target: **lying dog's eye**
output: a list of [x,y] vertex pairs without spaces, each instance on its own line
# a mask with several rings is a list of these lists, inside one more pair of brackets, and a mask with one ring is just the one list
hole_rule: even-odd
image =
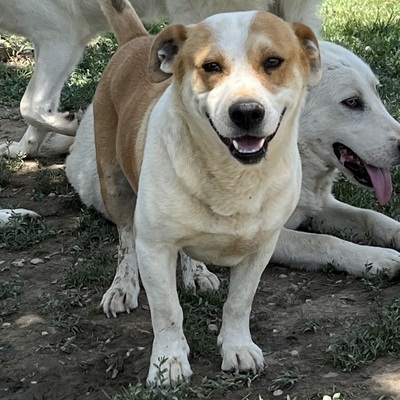
[[277,68],[283,63],[283,60],[277,57],[270,57],[272,58],[268,58],[264,63],[264,67],[266,71]]
[[352,97],[342,101],[342,104],[349,108],[354,109],[360,109],[360,110],[364,108],[364,106],[361,100],[357,97]]
[[222,72],[222,68],[219,63],[214,62],[210,62],[202,65],[202,67],[205,72],[214,73],[220,73]]

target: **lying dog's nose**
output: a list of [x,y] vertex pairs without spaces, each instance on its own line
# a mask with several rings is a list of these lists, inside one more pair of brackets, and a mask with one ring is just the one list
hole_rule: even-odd
[[229,115],[232,121],[240,128],[246,130],[251,130],[258,127],[261,123],[264,117],[265,111],[264,107],[260,103],[252,101],[241,101],[243,102],[238,102],[230,106],[229,111]]

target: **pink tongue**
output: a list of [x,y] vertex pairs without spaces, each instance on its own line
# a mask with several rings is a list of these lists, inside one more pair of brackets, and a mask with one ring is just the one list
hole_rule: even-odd
[[250,136],[245,136],[243,137],[237,138],[235,139],[237,143],[238,147],[239,152],[254,152],[258,151],[261,147],[261,143],[262,139]]
[[365,167],[371,179],[372,184],[378,201],[380,205],[384,205],[388,203],[391,199],[393,190],[392,186],[392,182],[390,172],[388,169],[374,167],[365,163]]

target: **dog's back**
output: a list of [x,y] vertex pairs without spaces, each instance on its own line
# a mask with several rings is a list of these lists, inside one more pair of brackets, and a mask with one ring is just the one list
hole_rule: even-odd
[[[149,108],[150,104],[158,98],[168,85],[168,81],[161,84],[155,84],[149,81],[148,74],[148,65],[150,51],[154,38],[148,34],[132,6],[127,1],[119,0],[105,0],[100,2],[103,10],[112,27],[121,46],[108,65],[98,86],[94,100],[94,122],[95,132],[101,132],[101,135],[96,135],[96,150],[98,159],[111,159],[118,151],[101,142],[103,137],[108,142],[110,136],[117,136],[116,140],[111,141],[120,149],[129,148],[135,150],[131,160],[135,171],[133,179],[129,184],[137,190],[140,168],[142,161],[144,144],[146,139],[146,121],[143,122],[143,117]],[[117,133],[128,129],[132,133],[119,138]],[[123,127],[118,123],[119,119],[124,121]],[[114,111],[118,108],[118,114]]]

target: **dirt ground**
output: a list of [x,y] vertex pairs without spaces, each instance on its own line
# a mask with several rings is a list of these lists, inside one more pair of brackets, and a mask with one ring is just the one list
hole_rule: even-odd
[[[116,319],[108,319],[99,311],[90,313],[88,318],[75,333],[56,325],[48,310],[45,299],[56,299],[63,294],[63,275],[75,264],[74,247],[77,243],[76,219],[79,212],[76,207],[68,207],[60,196],[51,196],[37,202],[31,197],[37,171],[37,162],[28,160],[21,170],[13,174],[10,184],[0,191],[0,205],[29,208],[42,215],[43,219],[55,227],[56,233],[28,250],[10,252],[0,247],[0,282],[20,282],[20,293],[0,303],[0,397],[5,400],[64,399],[103,399],[121,392],[121,388],[145,380],[151,348],[152,331],[145,293],[141,291],[139,308],[129,315],[121,315]],[[394,356],[387,356],[351,372],[344,372],[326,358],[328,346],[343,337],[355,326],[350,322],[356,319],[365,327],[371,319],[371,299],[363,281],[346,275],[298,271],[278,266],[267,266],[254,301],[251,328],[254,340],[265,352],[267,369],[250,385],[221,394],[221,398],[245,399],[286,399],[287,395],[301,399],[322,399],[322,395],[340,392],[348,399],[370,400],[387,399],[400,399],[400,361]],[[219,373],[221,360],[218,354],[214,336],[215,350],[207,356],[192,357],[191,362],[195,383],[205,376],[213,378]],[[0,143],[6,138],[17,139],[24,133],[25,126],[16,109],[0,109]],[[290,387],[284,387],[274,395],[274,381],[286,371],[297,371],[302,377]],[[102,295],[101,291],[94,292],[88,288],[88,294],[80,307],[96,310]],[[387,304],[399,297],[399,285],[392,285],[382,290],[382,303]],[[63,158],[48,160],[48,165],[62,166]],[[311,329],[307,329],[307,321],[320,321]]]

